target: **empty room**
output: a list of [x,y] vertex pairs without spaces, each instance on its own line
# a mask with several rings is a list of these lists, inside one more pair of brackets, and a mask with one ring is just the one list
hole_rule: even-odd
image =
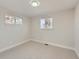
[[79,0],[0,0],[0,59],[79,59]]

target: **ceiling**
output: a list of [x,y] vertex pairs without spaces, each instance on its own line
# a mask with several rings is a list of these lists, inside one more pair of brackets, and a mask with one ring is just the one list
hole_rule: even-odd
[[6,7],[8,9],[14,11],[18,13],[23,14],[27,16],[33,16],[45,14],[51,12],[57,12],[63,10],[69,9],[70,8],[74,8],[76,5],[78,1],[79,0],[39,0],[40,2],[40,6],[36,8],[33,8],[29,3],[30,0],[0,0],[0,6]]

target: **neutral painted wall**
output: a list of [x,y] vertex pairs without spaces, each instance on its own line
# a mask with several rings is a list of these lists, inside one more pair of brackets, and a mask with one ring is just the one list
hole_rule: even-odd
[[49,16],[53,18],[54,20],[54,28],[50,30],[41,30],[40,27],[40,20],[41,16],[37,17],[33,17],[32,20],[32,37],[34,40],[45,41],[57,44],[67,47],[69,47],[73,48],[74,46],[73,32],[73,28],[74,18],[74,9],[69,9],[71,10],[62,11],[57,13],[46,15],[48,16],[43,16],[45,17]]
[[54,18],[55,23],[54,24],[54,28],[50,30],[40,30],[40,25],[39,21],[40,23],[40,17],[42,16],[34,17],[30,20],[29,18],[25,17],[24,16],[23,23],[22,25],[9,25],[4,23],[5,21],[4,17],[2,17],[6,14],[8,14],[16,16],[17,15],[12,12],[5,9],[0,9],[0,17],[1,15],[0,20],[0,49],[2,49],[10,46],[22,41],[29,40],[29,38],[40,41],[46,41],[52,43],[58,44],[66,47],[70,47],[73,48],[74,46],[73,32],[73,28],[74,14],[74,9],[72,9],[64,11],[59,12],[52,14],[47,15],[49,16],[44,16],[46,17],[50,16],[50,17]]
[[[30,30],[29,32],[30,28],[30,23],[28,22],[30,22],[28,18],[26,17],[23,18],[23,24],[21,25],[22,24],[16,25],[15,24],[13,25],[5,24],[5,20],[4,17],[6,14],[13,15],[13,11],[12,13],[9,9],[9,11],[4,9],[0,9],[0,50],[8,47],[12,45],[14,45],[19,42],[24,40],[28,40],[29,38],[29,36],[30,32],[29,34]],[[15,16],[15,15],[14,14],[14,16]]]
[[78,4],[75,11],[75,45],[76,51],[78,54],[79,56],[79,4]]

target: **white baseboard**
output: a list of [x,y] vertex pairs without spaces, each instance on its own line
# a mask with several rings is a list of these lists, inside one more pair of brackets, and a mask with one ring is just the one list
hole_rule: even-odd
[[58,47],[67,49],[72,50],[74,50],[74,48],[69,47],[57,44],[51,42],[43,41],[32,39],[27,39],[29,40],[25,40],[15,44],[2,49],[0,49],[0,53],[1,53],[8,50],[18,46],[28,42],[31,41],[33,41],[45,44],[47,43],[47,44]]
[[2,49],[0,49],[0,53],[4,52],[5,51],[9,50],[20,45],[30,41],[31,40],[25,40],[20,42],[19,42],[13,45],[6,47]]
[[37,43],[47,44],[58,47],[67,49],[75,51],[75,52],[79,58],[79,54],[76,49],[69,47],[58,44],[53,43],[51,42],[43,41],[32,39],[27,39],[29,40],[25,40],[15,44],[2,49],[0,49],[0,53],[4,52],[13,48],[23,44],[29,42],[30,41],[39,42]]
[[75,52],[79,59],[79,54],[77,50],[75,48],[74,50]]
[[48,44],[56,47],[64,48],[66,49],[73,50],[75,52],[79,59],[79,54],[77,50],[74,48],[69,47],[58,44],[46,41],[37,40],[33,39],[35,40],[31,40],[37,42],[44,44]]
[[58,44],[50,42],[38,40],[33,39],[35,40],[31,40],[33,41],[45,44],[46,43],[50,45],[58,47],[67,49],[72,50],[74,50],[74,48],[65,46],[63,45]]

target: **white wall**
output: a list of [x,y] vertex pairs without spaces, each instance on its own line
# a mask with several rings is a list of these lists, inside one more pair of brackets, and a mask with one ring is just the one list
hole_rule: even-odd
[[[5,14],[13,15],[13,11],[12,13],[9,9],[9,11],[4,9],[0,9],[0,50],[6,48],[19,42],[24,40],[28,40],[29,38],[29,33],[30,35],[29,31],[30,33],[29,29],[30,31],[30,26],[29,19],[25,17],[24,17],[22,26],[21,24],[17,25],[13,25],[5,24],[5,19],[4,18]],[[9,12],[10,12],[10,13],[9,14]]]
[[[50,30],[40,30],[40,17],[42,16],[37,17],[33,17],[32,20],[32,38],[36,40],[43,41],[45,41],[57,44],[67,47],[69,47],[73,48],[74,46],[73,32],[73,28],[74,18],[74,9],[69,9],[71,10],[68,10],[56,13],[47,15],[50,16],[53,18],[54,18],[55,24],[54,25],[54,29]],[[45,15],[45,17],[46,17],[46,16]]]
[[[29,40],[27,39],[31,38],[35,40],[42,41],[46,41],[52,43],[58,44],[63,46],[73,48],[74,46],[73,31],[74,16],[74,9],[72,9],[56,13],[47,15],[50,16],[53,18],[54,18],[55,22],[54,27],[54,29],[50,30],[40,30],[40,22],[39,24],[40,20],[40,17],[42,16],[35,17],[34,16],[30,22],[30,19],[26,17],[24,17],[23,22],[23,24],[21,25],[6,25],[4,22],[4,18],[2,18],[6,13],[12,15],[16,15],[14,13],[5,9],[6,10],[0,9],[0,17],[1,15],[0,20],[0,49],[2,49],[15,44],[22,41]],[[47,17],[46,15],[45,17]]]
[[78,4],[75,11],[75,45],[76,51],[78,54],[79,56],[79,4]]

